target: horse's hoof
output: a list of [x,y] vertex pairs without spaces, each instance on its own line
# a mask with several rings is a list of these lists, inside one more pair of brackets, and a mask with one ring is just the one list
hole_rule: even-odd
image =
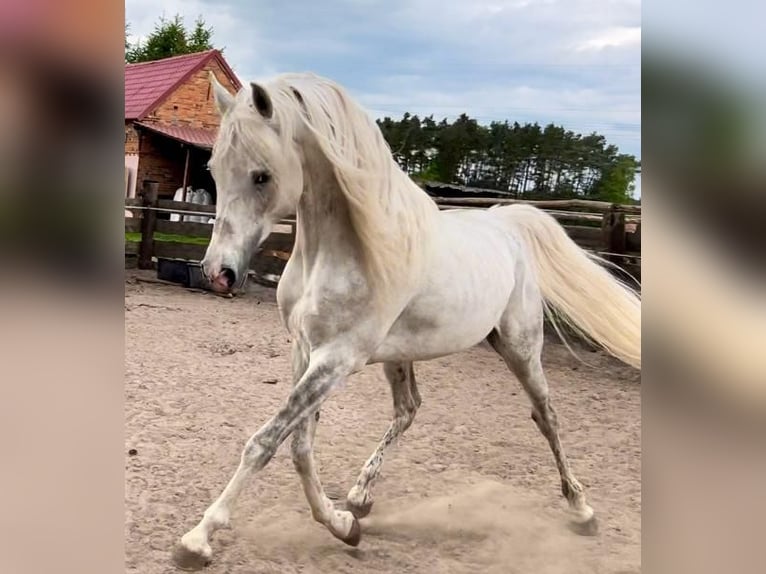
[[361,540],[361,529],[358,520],[354,518],[349,534],[345,537],[340,539],[350,546],[354,547],[358,546]]
[[198,552],[193,551],[178,543],[173,552],[172,558],[177,568],[187,571],[197,571],[203,569],[211,563],[210,557]]
[[570,528],[579,535],[584,536],[595,536],[598,532],[598,524],[595,514],[587,520],[583,522],[572,521],[570,524]]
[[346,506],[348,510],[352,513],[355,518],[361,519],[367,516],[370,512],[373,505],[373,500],[360,505],[354,504],[347,500]]

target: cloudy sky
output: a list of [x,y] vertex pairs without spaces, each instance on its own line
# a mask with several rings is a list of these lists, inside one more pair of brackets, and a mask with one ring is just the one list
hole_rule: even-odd
[[126,0],[126,17],[134,40],[148,35],[159,17],[181,14],[188,26],[200,15],[214,28],[214,41],[242,81],[262,79],[281,72],[313,71],[342,83],[375,116],[401,116],[404,112],[452,118],[464,112],[484,123],[494,120],[553,122],[580,133],[599,132],[622,151],[640,157],[640,73],[641,5],[639,0],[131,0]]

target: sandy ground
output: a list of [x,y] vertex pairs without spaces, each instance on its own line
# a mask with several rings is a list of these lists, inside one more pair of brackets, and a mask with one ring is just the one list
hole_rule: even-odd
[[[375,493],[376,504],[370,516],[362,521],[363,539],[356,550],[343,545],[312,519],[290,459],[287,443],[244,493],[233,517],[233,529],[216,533],[209,573],[446,573],[623,574],[640,572],[641,476],[640,386],[638,373],[598,353],[582,353],[591,366],[576,362],[562,345],[552,341],[546,347],[544,360],[562,431],[562,441],[600,519],[600,531],[596,537],[580,537],[569,530],[558,476],[549,447],[531,420],[528,400],[499,357],[483,345],[454,356],[415,365],[424,403],[412,427],[388,454]],[[273,290],[255,286],[247,296],[231,299],[136,280],[140,272],[127,275],[125,301],[126,333],[126,571],[132,574],[157,574],[175,571],[169,558],[173,543],[194,524],[232,475],[247,437],[271,416],[290,389],[288,337],[279,320]],[[341,501],[388,425],[392,409],[389,391],[379,366],[371,366],[355,376],[325,404],[317,434],[316,456],[328,495]]]

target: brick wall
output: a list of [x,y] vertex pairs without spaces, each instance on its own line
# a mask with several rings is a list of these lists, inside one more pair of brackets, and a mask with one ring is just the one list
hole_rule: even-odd
[[140,153],[137,174],[137,183],[139,190],[146,179],[153,180],[159,182],[159,197],[172,199],[177,188],[182,186],[185,161],[185,150],[179,142],[147,131],[140,131]]
[[139,137],[137,132],[133,126],[131,122],[126,122],[125,129],[126,136],[125,145],[125,154],[134,153],[139,153]]
[[174,125],[183,125],[188,127],[213,129],[218,127],[220,122],[213,98],[212,89],[209,80],[208,72],[212,70],[219,82],[233,94],[236,90],[233,84],[215,59],[211,59],[205,67],[191,76],[162,102],[145,120],[154,121]]

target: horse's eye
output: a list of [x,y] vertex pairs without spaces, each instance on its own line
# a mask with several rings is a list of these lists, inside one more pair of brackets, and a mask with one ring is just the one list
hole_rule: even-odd
[[271,177],[269,173],[265,171],[254,171],[251,175],[252,181],[254,185],[262,185],[267,183],[270,181]]

